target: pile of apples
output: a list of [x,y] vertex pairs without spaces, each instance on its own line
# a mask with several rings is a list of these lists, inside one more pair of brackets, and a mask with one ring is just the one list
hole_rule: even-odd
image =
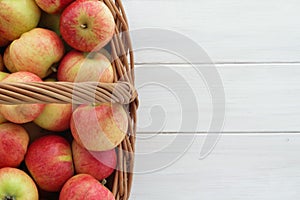
[[[26,200],[49,199],[47,195],[51,194],[62,200],[79,200],[84,199],[111,200],[115,199],[113,194],[105,185],[103,180],[112,176],[117,164],[116,148],[125,137],[128,127],[128,117],[124,106],[116,103],[105,103],[77,105],[53,103],[49,104],[36,104],[0,105],[0,200]],[[94,0],[0,0],[0,82],[31,82],[54,81],[79,82],[94,81],[109,83],[114,82],[114,72],[111,62],[111,57],[107,50],[114,33],[115,27],[114,17],[107,6],[102,1]]]

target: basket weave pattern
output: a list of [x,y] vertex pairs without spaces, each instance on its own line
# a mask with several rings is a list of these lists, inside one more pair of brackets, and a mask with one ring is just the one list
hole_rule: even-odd
[[114,17],[116,25],[115,31],[115,35],[109,44],[112,58],[112,64],[114,71],[114,83],[82,82],[84,83],[56,82],[22,83],[0,83],[0,104],[19,104],[42,103],[70,103],[77,104],[107,102],[117,102],[122,104],[128,108],[129,126],[127,134],[125,138],[117,148],[118,162],[112,181],[108,186],[115,196],[116,200],[128,200],[132,184],[135,144],[136,122],[137,118],[136,113],[138,106],[137,94],[134,88],[134,60],[131,43],[128,31],[128,21],[121,0],[102,0],[111,11]]

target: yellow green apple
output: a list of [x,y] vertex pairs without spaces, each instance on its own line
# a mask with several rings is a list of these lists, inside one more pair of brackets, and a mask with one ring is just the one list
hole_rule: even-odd
[[102,200],[115,200],[114,196],[111,191],[101,184],[100,182],[90,175],[86,174],[78,174],[69,179],[64,185],[60,193],[59,199],[62,200],[75,200],[90,199],[97,200],[95,199]]
[[[4,117],[6,119],[11,122],[18,123],[18,124],[25,123],[32,121],[41,113],[44,107],[44,104],[25,104],[11,105],[7,105],[1,104],[0,107],[0,112]],[[10,74],[5,78],[1,81],[4,82],[42,82],[42,80],[36,75],[32,73],[28,72],[17,72]]]
[[10,45],[7,47],[6,48],[4,52],[3,58],[4,64],[7,70],[12,73],[17,72],[17,70],[14,65],[11,59],[10,54]]
[[10,46],[9,51],[10,60],[13,62],[14,66],[17,71],[24,71],[31,72],[37,75],[41,78],[48,76],[52,71],[51,67],[56,63],[60,61],[64,54],[64,46],[59,36],[54,32],[50,30],[41,28],[36,28],[32,30],[21,35],[19,39],[13,41]]
[[25,32],[29,31],[37,26],[40,18],[41,13],[40,9],[36,4],[34,0],[1,0],[0,3],[0,35],[7,40],[12,41],[20,37]]
[[75,110],[72,115],[70,126],[73,137],[78,144],[90,151],[105,151],[110,150],[114,148],[121,143],[125,136],[127,132],[128,124],[128,118],[125,110],[122,105],[118,104],[105,103],[101,103],[96,105],[81,105],[77,108]]
[[70,121],[72,113],[72,104],[57,104],[53,103],[51,104],[46,104],[43,110],[40,115],[36,118],[34,119],[34,123],[43,128],[47,130],[54,131],[63,131],[68,129],[70,124]]
[[34,182],[25,172],[21,170],[16,168],[5,167],[0,169],[0,199],[3,200],[37,200],[39,199],[38,190]]
[[114,79],[114,75],[112,66],[110,62],[103,54],[99,53],[86,53],[73,50],[65,55],[59,65],[57,73],[57,77],[59,81],[76,82],[95,81],[99,82],[112,83]]

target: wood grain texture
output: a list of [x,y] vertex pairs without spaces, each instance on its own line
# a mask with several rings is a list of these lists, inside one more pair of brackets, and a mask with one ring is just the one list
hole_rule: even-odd
[[[168,167],[150,173],[136,173],[134,177],[134,185],[130,200],[136,200],[169,199],[180,200],[182,199],[195,200],[203,199],[208,200],[267,200],[300,199],[300,194],[299,190],[300,184],[300,159],[299,155],[300,137],[298,134],[274,134],[270,135],[258,134],[237,135],[223,135],[213,152],[205,160],[199,160],[199,154],[202,143],[205,137],[200,135],[195,135],[194,140],[190,148],[183,153],[182,148],[173,148],[169,150],[163,150],[174,141],[174,138],[190,142],[192,136],[182,135],[158,135],[152,138],[145,139],[140,135],[137,144],[137,149],[136,170],[142,172],[154,163],[159,163],[164,160],[168,160],[183,154],[183,156]],[[146,155],[156,151],[159,152],[155,159],[145,160],[141,154]]]
[[[224,89],[226,101],[225,120],[222,132],[289,132],[300,131],[300,126],[299,122],[300,114],[300,69],[299,64],[254,64],[250,65],[240,64],[215,65],[222,80]],[[204,65],[195,66],[185,65],[141,65],[136,67],[136,83],[139,93],[140,102],[138,126],[139,132],[205,132],[209,130],[209,126],[211,122],[213,105],[209,89],[205,82],[205,78],[200,76],[202,71],[207,67]],[[190,125],[182,126],[183,115],[190,121]],[[196,128],[194,126],[194,117],[198,118],[199,122]],[[196,101],[196,107],[192,102]],[[170,74],[165,76],[166,73]]]
[[[300,198],[300,161],[298,153],[300,146],[300,53],[300,23],[299,18],[300,2],[296,0],[263,0],[259,1],[239,0],[124,0],[132,32],[137,65],[136,72],[136,80],[140,101],[140,107],[138,111],[138,128],[137,151],[133,190],[130,200],[163,200],[167,199],[208,200],[276,200]],[[225,119],[220,139],[212,153],[203,160],[199,159],[203,143],[207,138],[206,133],[211,123],[213,108],[219,109],[218,105],[213,106],[211,92],[201,71],[213,66],[194,63],[216,63],[216,68],[224,84],[212,86],[225,92]],[[188,121],[183,126],[183,118]],[[161,32],[157,29],[170,30]],[[195,119],[199,121],[195,127]],[[213,137],[218,134],[210,133]]]
[[[300,50],[300,24],[299,17],[300,3],[296,0],[269,0],[253,1],[247,0],[243,1],[237,0],[188,0],[184,1],[178,0],[124,0],[124,4],[128,14],[131,30],[153,27],[172,30],[183,34],[190,38],[203,48],[214,62],[300,62],[299,54]],[[144,63],[155,63],[159,62],[168,63],[183,63],[184,61],[176,56],[154,50],[145,50],[136,52],[136,61]],[[143,34],[133,38],[133,44],[140,47],[141,43],[148,46],[159,41],[162,43],[167,44],[170,48],[175,47],[185,46],[185,41],[179,40],[173,35],[161,38],[156,37],[151,32],[148,34]],[[193,62],[204,62],[201,57],[194,56]],[[190,54],[195,54],[195,52],[190,52]]]

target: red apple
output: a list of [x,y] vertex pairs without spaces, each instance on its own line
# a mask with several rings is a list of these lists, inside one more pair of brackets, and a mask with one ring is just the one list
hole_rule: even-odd
[[10,45],[7,47],[6,47],[3,57],[4,64],[7,70],[12,73],[17,72],[17,70],[14,65],[11,59],[10,54]]
[[39,28],[34,29],[25,33],[18,39],[12,42],[9,49],[10,57],[17,71],[26,71],[31,72],[37,75],[41,78],[43,78],[50,74],[52,71],[51,67],[56,63],[60,61],[64,53],[64,46],[61,40],[58,35],[54,32],[47,29]]
[[87,174],[78,174],[73,177],[66,182],[63,187],[60,193],[59,200],[80,200],[84,199],[93,200],[115,200],[115,199],[111,191],[110,191],[97,180],[91,176]]
[[94,106],[92,105],[81,105],[73,112],[70,125],[71,131],[74,138],[78,144],[87,149],[91,151],[105,151],[110,150],[116,147],[124,138],[127,132],[128,124],[128,120],[127,115],[122,105],[118,104],[102,103]]
[[36,27],[39,21],[41,12],[39,8],[36,4],[34,0],[1,0],[0,3],[0,35],[7,40],[11,41],[16,39],[20,37],[24,33]]
[[72,104],[47,104],[41,113],[34,121],[37,125],[47,130],[54,131],[63,131],[68,129],[69,127],[71,117],[72,113]]
[[58,68],[57,77],[59,81],[78,82],[93,81],[97,81],[109,83],[112,83],[114,79],[114,75],[112,66],[110,62],[103,54],[97,53],[90,53],[90,54],[77,51],[73,50],[66,55],[62,60]]
[[89,174],[91,175],[98,180],[101,180],[106,178],[112,174],[116,166],[117,160],[115,149],[110,150],[106,151],[96,151],[98,152],[93,151],[93,152],[89,151],[77,144],[78,143],[74,140],[72,143],[72,150],[75,169],[77,173]]
[[46,191],[55,192],[60,190],[63,185],[67,180],[73,176],[74,172],[72,157],[71,148],[68,142],[63,137],[55,135],[48,135],[35,140],[29,147],[25,159],[26,165],[30,173],[40,188]]
[[[0,107],[0,111],[3,116],[9,121],[16,123],[26,123],[31,121],[35,119],[42,111],[45,105],[43,104],[27,104],[9,105],[5,105],[1,104]],[[14,73],[9,75],[1,81],[4,82],[42,82],[42,81],[39,77],[32,73],[28,72],[16,72]]]
[[114,19],[111,12],[107,6],[103,2],[96,0],[80,0],[72,3],[63,11],[61,16],[60,23],[60,31],[63,38],[70,46],[78,50],[86,52],[94,51],[98,51],[108,43],[112,38],[114,33],[115,25]]
[[23,160],[27,151],[27,147],[29,142],[29,137],[27,131],[21,126],[16,124],[10,123],[9,123],[0,124],[0,168],[5,167],[18,167]]
[[35,0],[38,6],[44,11],[51,14],[58,13],[62,11],[67,5],[74,1],[75,0]]
[[19,169],[7,167],[0,169],[0,199],[3,200],[38,200],[39,198],[38,191],[36,186],[33,180],[23,171]]

